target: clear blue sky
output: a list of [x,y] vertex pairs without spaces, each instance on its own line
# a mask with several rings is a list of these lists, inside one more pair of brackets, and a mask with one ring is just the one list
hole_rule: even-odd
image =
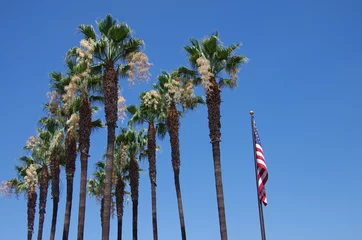
[[[251,1],[170,1],[24,1],[15,0],[2,2],[0,11],[2,56],[0,60],[1,88],[0,101],[2,105],[0,123],[2,136],[0,140],[1,161],[0,180],[14,177],[14,166],[28,137],[35,134],[37,120],[43,116],[42,108],[49,85],[48,73],[54,70],[64,71],[63,61],[66,50],[79,43],[80,36],[75,29],[80,23],[90,24],[110,13],[121,21],[127,22],[135,31],[135,36],[144,39],[147,53],[153,65],[152,69],[153,81],[161,70],[170,70],[187,63],[183,47],[191,37],[201,38],[218,29],[223,43],[243,42],[239,52],[246,55],[250,60],[239,74],[239,88],[222,92],[222,168],[229,239],[260,239],[251,140],[249,109],[254,111],[269,170],[267,189],[269,204],[265,209],[265,222],[268,240],[327,240],[358,239],[362,234],[362,197],[360,173],[362,169],[360,154],[362,127],[361,91],[362,65],[362,2],[357,0]],[[181,134],[181,182],[188,238],[192,240],[202,239],[219,240],[218,220],[211,148],[209,141],[206,108],[204,107],[188,114],[182,121]],[[161,143],[163,150],[158,155],[158,215],[160,240],[180,239],[179,225],[168,138]],[[22,195],[19,200],[0,198],[0,225],[1,239],[17,240],[26,238],[26,200]],[[152,238],[150,187],[148,173],[143,173],[140,181],[139,240],[148,240]],[[98,206],[93,199],[87,199],[85,240],[99,240],[101,231]],[[103,129],[92,136],[89,165],[89,176],[105,149],[106,135]],[[70,231],[71,239],[75,239],[78,203],[79,167],[76,172],[74,206]],[[66,186],[64,177],[61,183],[61,197],[57,231],[57,239],[61,238],[64,215]],[[136,86],[132,91],[124,80],[122,86],[128,104],[135,103],[140,90],[148,89],[150,85]],[[131,239],[131,204],[125,206],[124,225],[124,239]],[[49,237],[52,204],[49,197],[44,232],[45,239]],[[112,239],[116,237],[116,222],[114,218],[111,231]]]

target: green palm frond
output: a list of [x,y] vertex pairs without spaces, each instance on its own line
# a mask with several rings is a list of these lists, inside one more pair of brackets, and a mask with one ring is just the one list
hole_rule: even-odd
[[112,27],[113,26],[117,24],[117,20],[113,19],[112,15],[108,14],[107,14],[105,18],[100,20],[96,22],[99,30],[103,35],[108,36],[109,32],[109,31]]
[[84,34],[85,38],[86,39],[90,39],[88,38],[95,40],[96,40],[96,34],[92,25],[85,25],[83,24],[78,27],[78,28],[80,32]]
[[226,87],[231,88],[231,89],[236,87],[237,85],[236,81],[234,81],[230,79],[220,79],[219,81],[219,85],[222,89],[222,87]]
[[140,51],[140,48],[144,46],[144,44],[143,40],[135,38],[131,38],[125,43],[124,48],[124,57],[128,55],[129,53],[136,52]]
[[100,128],[105,128],[105,124],[100,120],[102,119],[96,119],[98,120],[93,120],[91,124],[92,131],[102,129]]
[[120,77],[126,77],[128,76],[127,71],[131,70],[130,69],[130,66],[128,65],[119,64],[117,68],[117,71]]
[[160,139],[164,139],[165,135],[166,137],[167,131],[167,125],[163,122],[161,122],[157,124],[156,127],[156,132],[158,136]]
[[131,34],[131,30],[126,23],[119,23],[121,24],[112,25],[109,29],[107,36],[113,41],[115,42],[119,42],[123,41],[127,38],[129,38]]
[[[224,46],[220,40],[217,32],[207,37],[204,38],[199,41],[195,39],[190,39],[190,45],[184,47],[187,54],[188,58],[190,64],[193,69],[197,70],[197,59],[202,56],[206,58],[210,65],[210,70],[213,74],[215,76],[215,80],[219,81],[220,87],[235,87],[236,83],[230,81],[226,81],[222,80],[226,74],[233,78],[239,70],[242,64],[247,62],[247,57],[240,55],[236,55],[235,50],[241,45],[240,43],[232,44],[228,46]],[[194,83],[195,85],[199,85],[201,81],[199,73],[196,71],[192,72],[192,71],[186,68],[181,67],[179,71],[181,75],[193,75]]]

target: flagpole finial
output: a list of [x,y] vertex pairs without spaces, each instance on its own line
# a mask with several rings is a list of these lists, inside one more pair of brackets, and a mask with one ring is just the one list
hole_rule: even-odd
[[250,115],[253,115],[254,113],[254,111],[250,111]]

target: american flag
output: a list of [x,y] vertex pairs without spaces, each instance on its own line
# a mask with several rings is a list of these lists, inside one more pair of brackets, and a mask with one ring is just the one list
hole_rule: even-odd
[[267,183],[268,177],[268,172],[261,143],[259,135],[256,126],[254,118],[253,121],[253,130],[255,142],[256,159],[257,163],[257,169],[258,189],[259,197],[262,202],[266,207],[267,204],[267,199],[266,195],[265,184]]

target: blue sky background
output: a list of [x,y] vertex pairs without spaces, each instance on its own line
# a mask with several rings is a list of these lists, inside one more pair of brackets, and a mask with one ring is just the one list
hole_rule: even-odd
[[[184,48],[190,37],[201,38],[218,29],[222,41],[226,44],[242,42],[243,46],[237,51],[250,59],[239,74],[239,87],[234,90],[224,90],[222,94],[222,140],[221,144],[223,179],[229,240],[260,239],[251,136],[249,110],[254,111],[269,170],[267,189],[269,204],[265,209],[265,221],[268,239],[287,240],[356,239],[362,235],[362,196],[360,174],[362,167],[360,156],[362,127],[361,94],[362,41],[361,22],[362,2],[357,0],[251,1],[144,1],[23,1],[16,0],[2,2],[0,11],[2,56],[0,60],[1,86],[0,101],[2,105],[0,123],[1,128],[0,149],[2,156],[0,180],[15,177],[14,166],[28,137],[35,134],[37,121],[43,116],[42,105],[46,100],[49,84],[49,71],[64,71],[64,55],[69,48],[79,44],[80,36],[75,29],[80,24],[90,24],[110,13],[120,21],[125,21],[134,29],[135,35],[145,41],[147,54],[152,64],[152,81],[163,70],[170,70],[187,63]],[[208,136],[206,107],[201,107],[181,120],[181,183],[188,239],[220,240],[211,148]],[[181,239],[180,234],[168,137],[160,143],[163,149],[158,155],[158,219],[160,240]],[[0,198],[0,225],[1,239],[26,239],[26,203],[24,195],[19,200]],[[150,184],[147,173],[142,173],[140,183],[139,240],[152,240]],[[100,239],[101,231],[98,206],[93,199],[87,199],[85,239],[90,240]],[[92,135],[89,165],[89,176],[105,150],[106,131],[102,130]],[[76,173],[74,203],[70,234],[70,239],[76,239],[76,230],[79,189],[79,166]],[[56,239],[61,239],[65,206],[66,184],[64,176],[61,183],[61,196]],[[128,104],[136,104],[139,91],[149,89],[150,83],[130,89],[123,79],[122,86]],[[124,239],[131,239],[131,203],[125,206],[124,225]],[[49,237],[52,205],[49,197],[43,238]],[[116,238],[116,218],[111,227],[112,240]],[[35,229],[37,231],[38,214]]]

